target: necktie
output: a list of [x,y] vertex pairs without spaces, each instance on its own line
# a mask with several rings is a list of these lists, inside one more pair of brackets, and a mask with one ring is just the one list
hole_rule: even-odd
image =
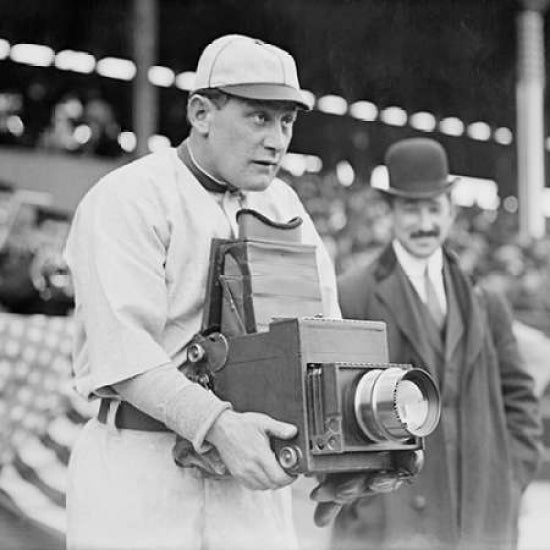
[[440,330],[443,328],[445,321],[445,315],[437,295],[433,284],[429,276],[427,267],[424,273],[424,280],[426,295],[426,305],[431,314],[433,319]]

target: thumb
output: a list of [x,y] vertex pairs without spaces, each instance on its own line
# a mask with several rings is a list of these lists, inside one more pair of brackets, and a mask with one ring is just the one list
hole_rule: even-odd
[[294,437],[297,433],[297,427],[292,424],[276,420],[266,415],[263,415],[263,428],[266,434],[273,437],[281,439],[290,439]]
[[340,510],[341,509],[341,505],[334,502],[322,502],[317,505],[314,512],[314,522],[318,527],[322,527],[326,526],[333,521]]

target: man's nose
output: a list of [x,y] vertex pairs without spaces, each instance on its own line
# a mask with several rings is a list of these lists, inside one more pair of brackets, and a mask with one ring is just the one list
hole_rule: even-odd
[[427,231],[433,229],[434,224],[433,221],[431,214],[426,210],[421,210],[420,213],[419,219],[420,225],[420,229]]
[[272,149],[276,151],[280,151],[284,149],[287,145],[289,140],[280,124],[271,124],[266,133],[264,139],[264,144],[266,148]]

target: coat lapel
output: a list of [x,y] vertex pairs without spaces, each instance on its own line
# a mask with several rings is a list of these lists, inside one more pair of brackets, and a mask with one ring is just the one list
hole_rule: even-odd
[[450,359],[455,352],[464,334],[464,326],[462,314],[454,286],[449,270],[449,265],[446,261],[444,264],[444,276],[447,300],[447,315],[445,341],[445,355],[446,359]]
[[[458,308],[453,308],[458,312],[459,310],[463,323],[463,330],[465,331],[466,345],[466,350],[465,363],[463,374],[465,377],[476,362],[483,348],[484,338],[487,328],[485,325],[484,316],[474,291],[470,282],[458,266],[457,261],[452,255],[446,252],[446,259],[449,279],[452,283],[454,290]],[[458,340],[455,344],[456,336],[450,335],[452,346],[448,347],[450,352],[455,350]]]

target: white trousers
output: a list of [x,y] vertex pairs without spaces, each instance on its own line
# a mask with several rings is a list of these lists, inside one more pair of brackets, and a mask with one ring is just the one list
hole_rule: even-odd
[[171,454],[175,436],[167,432],[147,432],[131,430],[119,430],[92,419],[83,429],[71,455],[67,493],[67,549],[72,550],[273,550],[296,550],[298,546],[292,520],[290,487],[274,491],[250,491],[231,479],[219,481],[206,478],[195,468],[180,468],[175,465]]

